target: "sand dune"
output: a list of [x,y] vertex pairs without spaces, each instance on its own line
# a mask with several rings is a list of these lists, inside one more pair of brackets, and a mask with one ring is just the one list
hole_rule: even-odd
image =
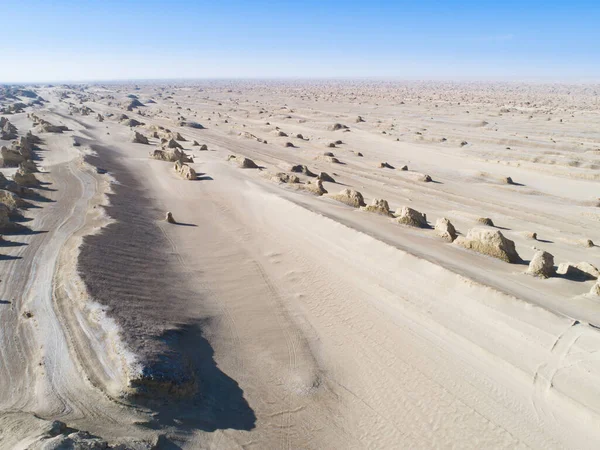
[[[598,182],[600,126],[587,86],[443,83],[214,81],[202,83],[33,87],[29,90],[45,100],[19,107],[24,98],[3,96],[3,145],[6,224],[22,227],[6,233],[0,245],[0,448],[49,448],[83,444],[127,448],[596,448],[600,437],[600,351],[599,242]],[[38,139],[26,157],[13,142],[31,130]],[[28,190],[9,189],[21,180]]]

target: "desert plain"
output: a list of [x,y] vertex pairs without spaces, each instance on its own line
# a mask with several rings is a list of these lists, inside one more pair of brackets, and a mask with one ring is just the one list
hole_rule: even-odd
[[442,82],[213,80],[209,81],[6,86],[0,89],[2,163],[0,221],[0,449],[106,448],[267,449],[458,448],[598,448],[600,437],[600,143],[599,85]]

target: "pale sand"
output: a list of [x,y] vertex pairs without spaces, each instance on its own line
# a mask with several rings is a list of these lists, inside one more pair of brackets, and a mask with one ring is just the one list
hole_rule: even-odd
[[[42,448],[52,441],[43,437],[49,420],[61,420],[74,429],[86,430],[114,444],[129,438],[153,442],[162,433],[159,447],[206,448],[595,448],[600,438],[600,331],[600,298],[588,294],[594,282],[556,278],[545,280],[526,275],[527,264],[508,264],[445,242],[431,229],[414,229],[271,179],[270,175],[304,163],[313,173],[328,172],[337,182],[323,185],[333,195],[346,188],[360,191],[368,205],[374,197],[387,200],[392,211],[406,205],[426,214],[430,224],[446,216],[463,236],[483,217],[489,216],[527,262],[539,247],[554,255],[556,263],[585,261],[600,267],[600,247],[585,247],[584,239],[600,243],[600,124],[593,87],[418,83],[267,83],[239,81],[181,85],[91,86],[82,91],[46,87],[37,91],[49,102],[36,114],[74,130],[63,134],[42,133],[40,180],[53,183],[40,193],[51,200],[25,212],[31,229],[48,233],[5,237],[28,245],[2,248],[1,254],[22,257],[1,262],[0,307],[0,448]],[[182,143],[200,177],[195,182],[181,179],[170,164],[147,157],[159,144],[148,125],[162,125],[188,139]],[[132,143],[132,130],[115,120],[121,112],[147,125],[134,128],[149,138],[151,145]],[[130,381],[166,368],[157,388],[144,380],[142,396],[133,396]],[[226,160],[229,153],[252,158],[263,170],[243,169]],[[144,116],[124,110],[129,94],[139,95]],[[25,113],[7,116],[23,134],[32,126]],[[94,113],[69,115],[68,101],[79,107],[78,95]],[[206,130],[177,126],[179,116],[206,126]],[[330,130],[334,123],[348,125],[350,132]],[[168,210],[181,225],[163,221]],[[342,165],[322,158],[330,150]],[[92,164],[107,169],[110,174],[97,174]],[[431,175],[433,182],[421,182],[421,174]],[[527,232],[537,232],[538,241],[527,238]],[[164,394],[171,380],[178,388]],[[396,169],[378,168],[384,160]],[[239,135],[246,132],[269,143]],[[72,97],[59,102],[63,90]],[[276,136],[275,126],[289,136]],[[83,145],[71,146],[74,135]],[[191,144],[207,144],[209,152]],[[509,175],[516,185],[502,182]]]

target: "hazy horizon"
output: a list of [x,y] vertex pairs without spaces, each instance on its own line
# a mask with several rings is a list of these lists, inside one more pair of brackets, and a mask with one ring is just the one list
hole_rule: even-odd
[[409,2],[385,0],[369,4],[353,1],[304,2],[300,3],[259,1],[249,5],[239,0],[215,2],[172,1],[94,2],[61,1],[50,5],[38,0],[21,2],[9,0],[3,6],[3,33],[15,43],[3,50],[4,61],[11,62],[0,67],[0,83],[120,81],[128,80],[249,79],[274,79],[375,78],[417,80],[568,82],[598,82],[600,77],[600,32],[596,25],[600,19],[600,6],[597,2],[578,0],[569,3],[557,0],[520,2],[512,0],[493,5],[467,0]]

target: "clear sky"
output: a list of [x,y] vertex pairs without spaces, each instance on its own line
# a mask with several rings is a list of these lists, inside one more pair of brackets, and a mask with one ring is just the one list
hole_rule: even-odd
[[58,81],[179,78],[378,77],[412,79],[440,79],[582,81],[600,81],[600,0],[422,0],[418,1],[390,0],[306,0],[302,1],[182,0],[96,0],[0,0],[0,30],[3,40],[0,50],[0,82]]

